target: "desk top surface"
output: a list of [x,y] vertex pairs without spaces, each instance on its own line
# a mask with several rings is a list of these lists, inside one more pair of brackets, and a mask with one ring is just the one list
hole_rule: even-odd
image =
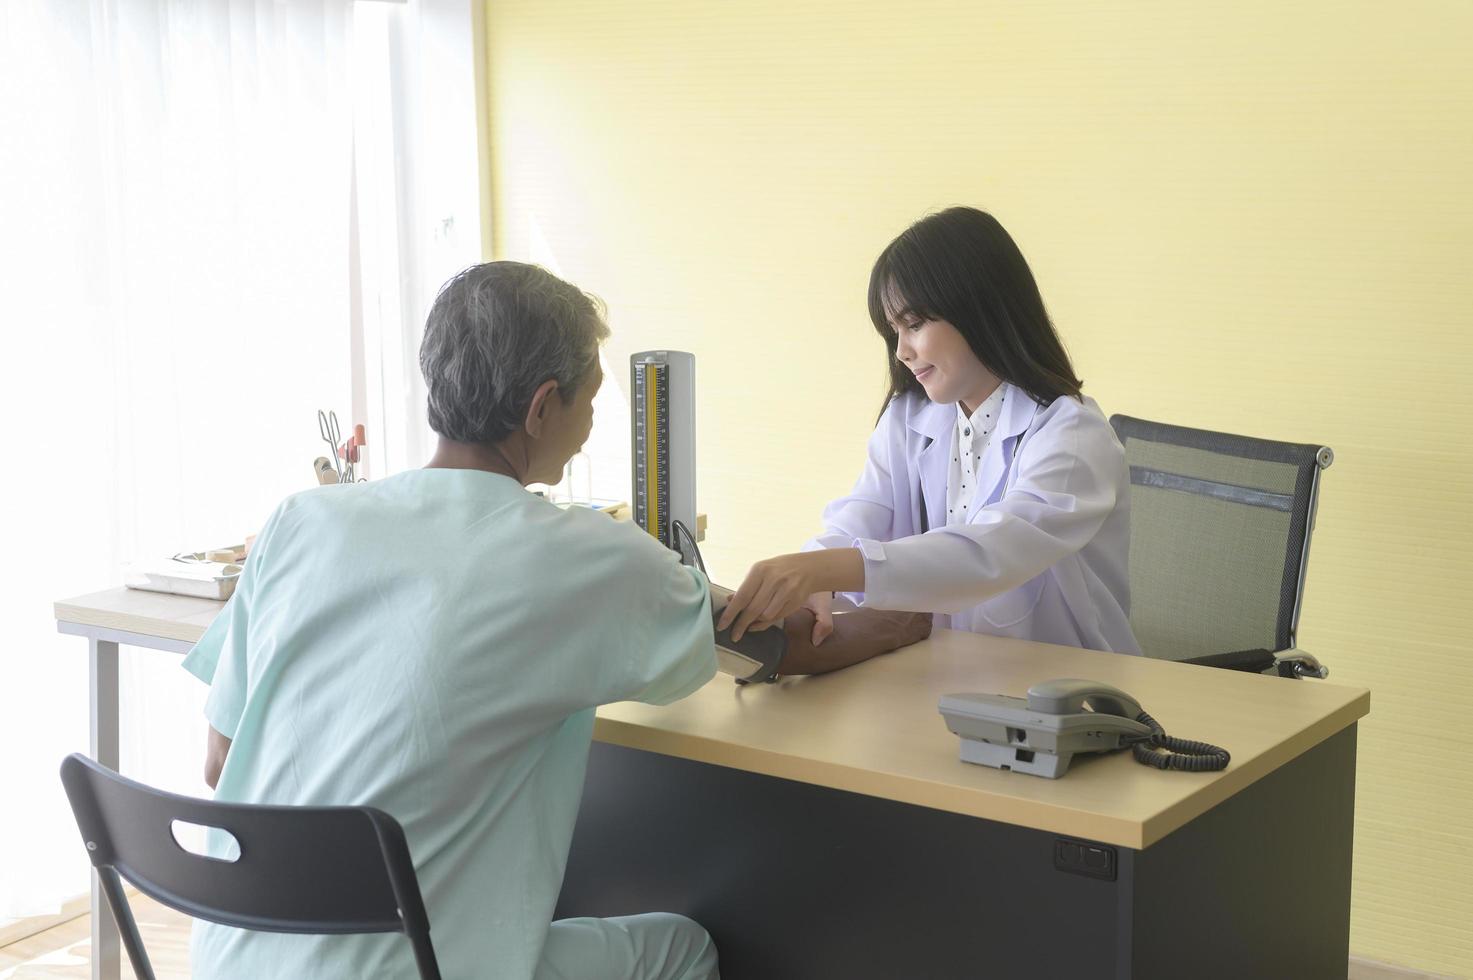
[[224,606],[222,601],[123,588],[109,590],[54,602],[54,614],[58,622],[130,632],[135,634],[196,643]]
[[[689,698],[665,708],[622,702],[600,708],[594,736],[601,741],[1129,847],[1147,846],[1369,713],[1367,689],[1258,675],[942,630],[923,643],[833,674],[782,679],[778,684],[740,687],[721,674]],[[1021,696],[1032,683],[1055,677],[1084,677],[1117,686],[1136,697],[1172,735],[1222,745],[1232,753],[1232,764],[1221,773],[1162,772],[1140,765],[1126,753],[1077,757],[1065,778],[1052,780],[961,763],[958,744],[936,709],[943,693],[984,691]],[[56,602],[58,621],[194,642],[224,604],[210,600],[118,589]]]

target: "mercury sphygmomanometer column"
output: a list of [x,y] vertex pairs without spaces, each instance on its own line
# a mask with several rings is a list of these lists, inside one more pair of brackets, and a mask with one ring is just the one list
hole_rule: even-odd
[[[687,351],[653,350],[631,354],[631,389],[632,497],[635,522],[663,544],[680,554],[683,562],[705,569],[696,544],[696,509],[694,356]],[[781,628],[749,633],[738,643],[731,643],[729,632],[717,634],[718,663],[723,671],[737,677],[739,682],[775,679],[777,667],[787,647]],[[713,606],[713,617],[723,606]]]
[[679,351],[646,351],[631,355],[631,401],[633,482],[632,486],[634,521],[662,543],[689,558],[683,546],[688,542],[677,541],[676,521],[690,534],[688,545],[693,551],[696,522],[694,375],[694,355]]

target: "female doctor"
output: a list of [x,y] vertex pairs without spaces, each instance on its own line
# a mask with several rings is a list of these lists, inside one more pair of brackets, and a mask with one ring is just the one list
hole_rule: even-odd
[[1034,278],[1015,242],[991,214],[959,206],[920,219],[883,250],[870,275],[870,318],[886,345],[891,387],[869,443],[867,465],[851,493],[831,503],[823,512],[824,531],[798,552],[755,563],[717,624],[741,633],[770,626],[803,607],[813,610],[815,646],[832,632],[831,597],[838,591],[863,607],[937,613],[935,626],[1122,653],[1140,653],[1128,622],[1129,476],[1121,445],[1095,401],[1086,397],[1046,311]]

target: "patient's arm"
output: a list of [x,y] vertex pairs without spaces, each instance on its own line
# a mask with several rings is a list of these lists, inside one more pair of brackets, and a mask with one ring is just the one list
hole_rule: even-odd
[[[833,607],[833,632],[817,647],[811,642],[815,617],[811,610],[803,608],[785,618],[781,626],[786,638],[786,650],[778,667],[778,675],[798,675],[819,674],[841,669],[924,640],[931,635],[933,618],[931,613],[900,612],[857,607],[845,600],[836,597]],[[733,591],[712,582],[710,586],[712,607],[718,613],[730,599]]]
[[211,789],[215,789],[224,764],[232,743],[231,739],[225,736],[211,726],[208,729],[205,780]]
[[814,614],[805,608],[787,616],[782,623],[787,640],[787,650],[779,667],[781,675],[818,674],[841,669],[921,641],[930,636],[933,619],[932,614],[859,608],[836,598],[833,611],[833,632],[819,647],[812,644]]

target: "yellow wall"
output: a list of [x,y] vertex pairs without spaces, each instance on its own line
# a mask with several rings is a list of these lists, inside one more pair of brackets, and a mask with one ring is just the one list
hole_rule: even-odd
[[1331,663],[1336,681],[1373,688],[1373,714],[1361,728],[1352,947],[1356,954],[1440,972],[1473,973],[1473,883],[1464,869],[1473,803],[1473,665],[1468,617],[1473,545],[1469,367],[1473,367],[1473,58],[1473,4],[1067,2],[1023,4],[491,0],[487,22],[494,226],[499,257],[552,256],[563,274],[609,301],[614,364],[642,347],[685,347],[698,355],[701,509],[712,515],[708,563],[733,586],[752,559],[795,547],[815,529],[821,506],[854,478],[882,390],[882,351],[866,320],[863,296],[870,261],[891,237],[930,208],[968,202],[994,211],[1028,255],[1088,390],[1105,408],[1197,426],[1332,445],[1338,460],[1327,474],[1302,625],[1301,644]]

